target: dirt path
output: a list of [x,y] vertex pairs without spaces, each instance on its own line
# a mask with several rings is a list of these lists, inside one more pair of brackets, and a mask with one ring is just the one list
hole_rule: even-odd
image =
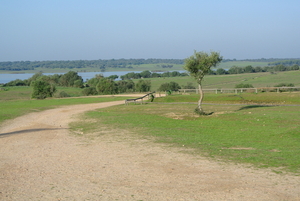
[[132,133],[112,128],[110,133],[107,129],[96,139],[91,141],[83,137],[77,137],[69,134],[68,125],[77,115],[86,111],[124,103],[124,101],[115,102],[68,106],[29,114],[7,122],[0,128],[0,200],[91,200],[206,200],[267,200],[300,200],[300,178],[295,176],[275,174],[267,170],[258,170],[237,165],[224,164],[204,158],[182,153],[179,148],[172,148],[143,139]]

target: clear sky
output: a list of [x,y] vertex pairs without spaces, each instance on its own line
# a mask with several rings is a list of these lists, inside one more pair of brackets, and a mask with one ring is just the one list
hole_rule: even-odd
[[300,0],[150,0],[38,0],[0,0],[0,61],[12,61],[71,60],[80,60],[145,58],[183,59],[192,55],[194,51],[218,51],[226,59],[285,58],[300,58]]

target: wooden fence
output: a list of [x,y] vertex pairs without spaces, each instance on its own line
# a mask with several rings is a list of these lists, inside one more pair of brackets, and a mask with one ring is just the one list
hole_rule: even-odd
[[[277,92],[294,91],[299,91],[300,93],[300,87],[261,87],[259,88],[226,88],[216,89],[218,88],[212,89],[203,89],[204,92],[217,93],[215,94],[222,93],[241,93],[246,92],[250,93],[267,92]],[[178,93],[186,94],[187,93],[199,93],[199,90],[197,89],[179,89]]]

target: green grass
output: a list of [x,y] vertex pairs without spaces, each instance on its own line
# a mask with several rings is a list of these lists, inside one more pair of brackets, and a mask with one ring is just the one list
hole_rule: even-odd
[[[219,89],[223,88],[235,88],[235,85],[242,83],[247,84],[251,84],[255,87],[272,87],[277,84],[282,83],[292,83],[296,86],[300,87],[300,71],[289,71],[285,72],[277,72],[276,74],[272,74],[268,72],[260,73],[237,74],[233,75],[206,75],[203,80],[202,84],[204,89],[219,88]],[[196,81],[192,77],[186,76],[188,77],[180,77],[158,78],[149,78],[146,80],[151,80],[152,85],[150,90],[156,91],[161,84],[172,81],[177,82],[180,86],[185,85],[189,82],[193,83],[196,87]],[[133,81],[138,81],[137,79]]]
[[295,106],[291,107],[285,106],[267,106],[247,105],[243,106],[233,105],[204,105],[205,111],[215,112],[213,115],[203,117],[195,116],[193,112],[195,104],[147,104],[143,105],[116,106],[88,113],[87,117],[97,120],[95,123],[90,123],[89,127],[94,128],[99,127],[99,122],[107,126],[129,130],[136,132],[144,136],[154,136],[158,142],[168,143],[181,147],[183,146],[194,149],[196,154],[202,155],[233,162],[250,164],[260,167],[269,167],[275,170],[281,169],[288,171],[300,173],[300,127],[299,123],[300,115],[300,106]]
[[[271,92],[266,93],[244,93],[234,94],[226,93],[222,94],[206,93],[204,95],[204,103],[214,103],[219,104],[217,103],[234,104],[263,104],[280,105],[285,104],[296,105],[300,105],[300,92],[287,92],[281,93]],[[162,98],[156,99],[155,98],[154,102],[162,103],[165,102],[169,103],[180,102],[192,102],[196,103],[199,99],[199,94],[184,95],[178,94],[173,95]]]

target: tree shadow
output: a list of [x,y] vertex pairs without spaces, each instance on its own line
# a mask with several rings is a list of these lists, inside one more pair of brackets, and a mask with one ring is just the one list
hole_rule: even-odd
[[273,107],[275,106],[267,105],[247,105],[249,106],[244,106],[237,110],[238,111],[248,109],[258,108],[265,107]]
[[5,133],[0,133],[0,138],[7,137],[11,135],[23,134],[32,132],[36,132],[50,130],[55,130],[68,129],[66,128],[39,128],[37,129],[28,129],[16,131]]

